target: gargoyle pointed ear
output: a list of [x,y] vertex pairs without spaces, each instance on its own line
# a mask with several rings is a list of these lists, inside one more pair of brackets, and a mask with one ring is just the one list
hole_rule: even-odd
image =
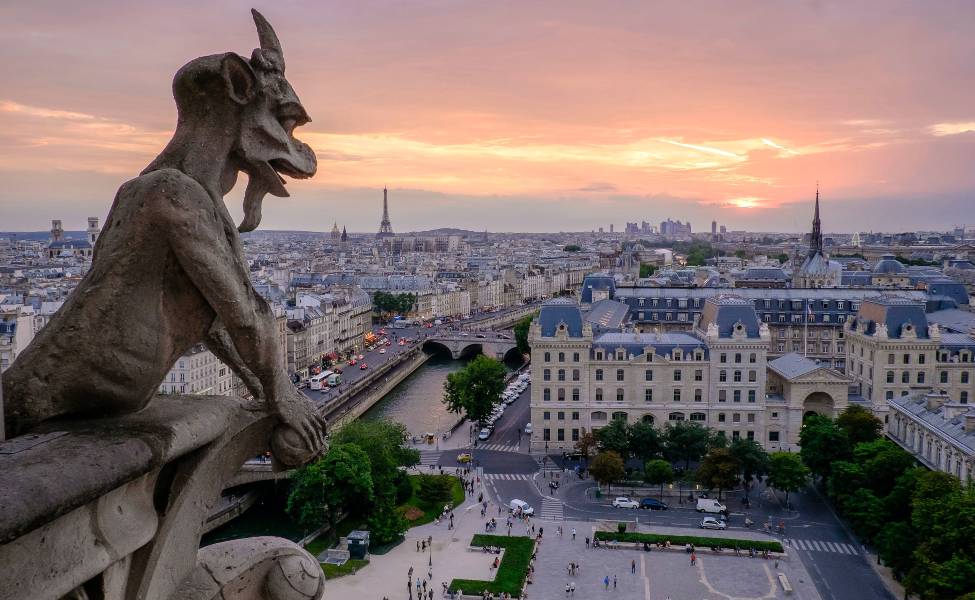
[[252,14],[258,33],[260,44],[260,48],[263,52],[264,56],[276,66],[279,70],[284,71],[284,65],[283,50],[279,40],[274,30],[268,22],[256,9],[252,9]]
[[238,55],[233,53],[227,53],[221,63],[221,74],[225,83],[228,96],[235,102],[242,105],[250,103],[257,94],[257,82],[255,74],[248,62]]

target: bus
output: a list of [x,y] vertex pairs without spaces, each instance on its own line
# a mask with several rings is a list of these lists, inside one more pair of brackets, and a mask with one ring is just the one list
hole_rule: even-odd
[[313,376],[309,380],[309,387],[313,390],[321,390],[331,385],[330,378],[338,376],[333,371],[327,370]]

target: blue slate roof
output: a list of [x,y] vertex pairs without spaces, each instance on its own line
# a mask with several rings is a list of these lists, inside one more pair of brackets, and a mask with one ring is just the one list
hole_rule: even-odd
[[592,294],[593,290],[609,290],[609,299],[614,298],[616,289],[615,280],[612,276],[603,274],[592,274],[585,277],[582,284],[581,293],[581,302],[588,304],[592,302]]
[[949,278],[939,277],[927,281],[927,293],[933,296],[945,296],[955,301],[959,307],[969,304],[969,297],[964,284]]
[[866,324],[866,331],[868,335],[873,335],[876,331],[876,325],[882,323],[886,325],[889,338],[900,338],[908,326],[912,326],[916,332],[918,338],[925,339],[929,337],[928,330],[928,323],[925,311],[925,304],[908,298],[891,296],[864,300],[857,315],[854,320],[854,325],[858,325],[861,320]]
[[929,322],[937,323],[944,331],[960,333],[966,333],[971,331],[975,331],[975,313],[955,308],[952,309],[942,310],[930,313],[927,316]]
[[735,327],[739,323],[744,326],[747,337],[759,337],[759,320],[752,302],[741,297],[729,295],[719,295],[706,300],[702,313],[700,327],[701,331],[706,331],[709,325],[713,323],[717,325],[720,337],[731,337]]
[[795,352],[791,352],[768,362],[768,367],[786,379],[792,379],[819,369],[820,365],[815,361],[807,358]]
[[628,357],[631,355],[638,356],[644,353],[646,348],[652,347],[657,355],[671,354],[673,350],[679,348],[686,351],[700,350],[704,352],[704,359],[708,358],[708,349],[703,341],[689,334],[677,332],[651,333],[616,333],[605,333],[595,338],[593,342],[593,350],[600,350],[604,352],[611,353],[620,348],[624,348]]
[[569,337],[583,337],[583,321],[580,308],[573,300],[566,298],[557,298],[548,301],[543,304],[540,310],[538,319],[541,330],[541,335],[547,337],[553,337],[561,325],[565,325]]
[[875,265],[873,269],[873,274],[880,274],[891,275],[902,274],[906,272],[907,268],[892,255],[882,255],[880,259]]

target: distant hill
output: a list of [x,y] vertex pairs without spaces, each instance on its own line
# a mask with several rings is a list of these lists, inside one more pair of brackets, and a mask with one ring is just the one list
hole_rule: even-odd
[[404,233],[399,235],[418,236],[434,236],[449,235],[472,236],[478,236],[483,235],[484,231],[474,231],[455,228],[440,228],[430,230]]
[[[10,232],[0,231],[0,238],[8,238],[20,240],[39,241],[49,241],[51,237],[50,231],[15,232]],[[86,231],[64,231],[65,239],[86,239],[87,235]]]

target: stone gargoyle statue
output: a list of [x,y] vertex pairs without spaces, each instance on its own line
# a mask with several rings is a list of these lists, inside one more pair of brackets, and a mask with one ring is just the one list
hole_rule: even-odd
[[[172,84],[179,115],[175,133],[161,154],[138,176],[120,187],[95,247],[92,266],[61,309],[3,375],[4,415],[8,437],[15,437],[51,418],[108,417],[139,411],[149,403],[172,365],[191,347],[202,342],[241,377],[256,400],[281,418],[271,443],[278,459],[288,466],[305,462],[320,452],[324,444],[324,422],[311,401],[297,391],[287,375],[273,312],[252,286],[238,233],[258,227],[264,195],[287,196],[283,177],[308,178],[315,174],[318,160],[310,147],[293,136],[294,129],[311,121],[286,77],[282,46],[268,22],[254,10],[260,45],[248,60],[232,52],[194,59],[178,71]],[[248,175],[242,223],[236,227],[223,201],[242,171]]]

